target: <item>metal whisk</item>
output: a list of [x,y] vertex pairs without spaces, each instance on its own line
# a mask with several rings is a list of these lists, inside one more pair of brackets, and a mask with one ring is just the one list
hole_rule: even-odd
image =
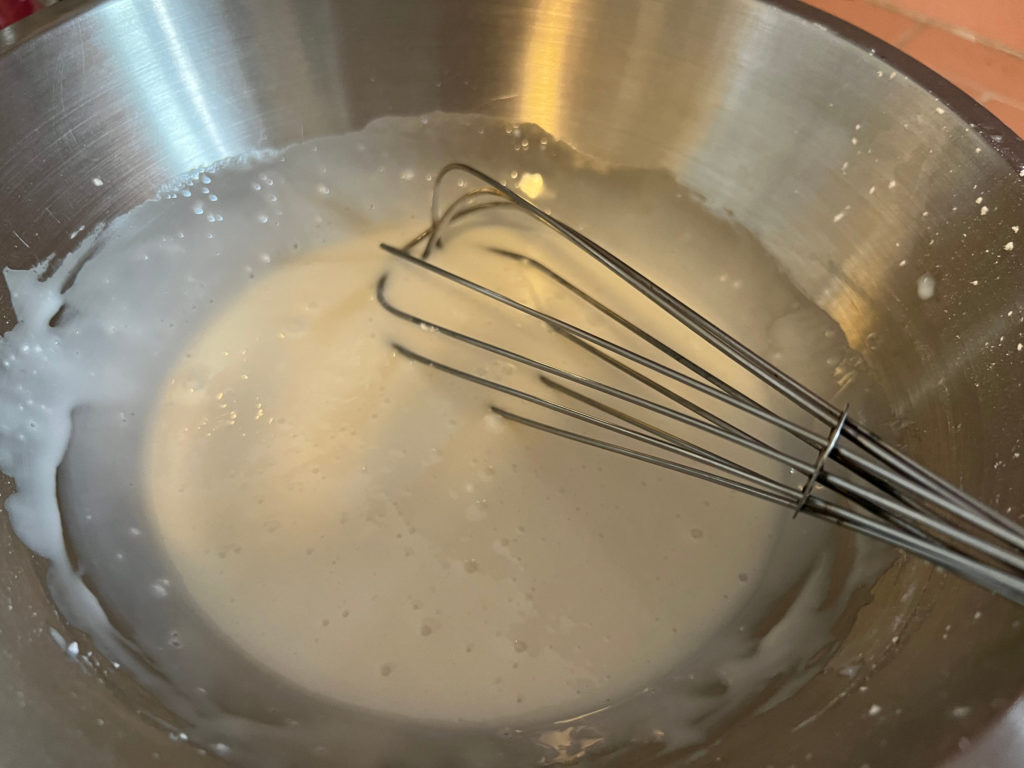
[[[509,421],[713,483],[845,527],[903,549],[1024,605],[1024,528],[907,457],[834,406],[790,377],[616,256],[501,183],[471,166],[454,162],[436,176],[429,228],[401,248],[382,243],[383,250],[427,273],[538,321],[641,387],[638,392],[581,375],[418,316],[389,301],[387,273],[377,283],[377,300],[389,313],[466,346],[537,372],[551,397],[543,397],[395,344],[396,351],[408,358],[556,415],[545,421],[493,404],[492,411]],[[659,338],[536,257],[493,248],[492,256],[516,260],[559,289],[574,296],[626,333],[663,354],[669,362],[656,360],[633,347],[573,324],[443,268],[432,257],[458,221],[498,209],[519,212],[558,234],[601,269],[634,289],[638,297],[665,311],[678,325],[680,334],[690,332],[805,413],[816,430],[761,404],[676,350],[671,338]],[[798,476],[793,486],[651,422],[654,417],[731,444]],[[810,460],[740,427],[758,421],[807,446]],[[454,173],[481,183],[442,208],[441,183]],[[555,401],[558,395],[571,401],[571,406]]]

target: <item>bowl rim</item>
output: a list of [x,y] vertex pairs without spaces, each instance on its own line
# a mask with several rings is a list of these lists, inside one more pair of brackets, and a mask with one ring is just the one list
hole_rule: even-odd
[[860,49],[899,72],[939,100],[945,107],[958,116],[1021,175],[1024,176],[1024,140],[991,111],[954,83],[927,65],[877,36],[828,12],[800,0],[748,0],[755,3],[771,6],[816,25]]
[[[988,109],[951,81],[928,66],[875,35],[828,12],[800,0],[741,0],[753,6],[768,6],[817,26],[890,66],[936,98],[950,111],[959,117],[1010,165],[1019,175],[1024,176],[1024,140]],[[111,0],[60,0],[5,28],[0,31],[0,60],[10,55],[18,49],[44,36],[54,28]]]

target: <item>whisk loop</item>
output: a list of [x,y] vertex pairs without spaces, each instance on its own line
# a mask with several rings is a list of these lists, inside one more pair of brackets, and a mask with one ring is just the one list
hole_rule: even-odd
[[[572,402],[572,407],[394,343],[395,350],[404,357],[552,414],[549,422],[494,404],[490,410],[508,421],[722,486],[853,530],[914,554],[1024,605],[1024,528],[893,448],[848,415],[761,357],[624,261],[488,175],[466,164],[454,163],[444,167],[435,179],[430,226],[401,248],[382,243],[384,251],[430,275],[539,322],[621,376],[639,385],[643,394],[563,368],[422,317],[396,305],[388,297],[388,274],[380,277],[376,299],[390,314],[459,344],[534,371],[545,389]],[[529,255],[494,247],[485,252],[494,258],[514,260],[667,358],[664,363],[628,345],[522,302],[443,267],[431,259],[458,221],[498,209],[516,211],[547,227],[676,322],[779,395],[824,428],[824,435],[762,404],[678,350],[672,343],[634,322],[549,265]],[[652,417],[674,423],[749,452],[803,478],[797,488],[651,422]],[[777,442],[765,440],[694,398],[701,398],[776,431],[812,451],[813,460],[805,460]],[[442,183],[456,172],[483,184],[462,194],[442,208]]]

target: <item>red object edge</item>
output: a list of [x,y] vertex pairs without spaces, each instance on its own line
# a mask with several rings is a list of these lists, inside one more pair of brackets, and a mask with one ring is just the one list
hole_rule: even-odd
[[41,7],[37,0],[0,0],[0,29],[30,15]]

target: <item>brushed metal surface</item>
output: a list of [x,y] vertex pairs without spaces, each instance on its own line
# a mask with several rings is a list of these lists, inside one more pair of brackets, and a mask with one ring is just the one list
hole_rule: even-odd
[[[903,422],[888,426],[923,460],[999,508],[1019,507],[1024,490],[1022,450],[1024,259],[1002,249],[1024,222],[1021,141],[954,87],[884,44],[795,2],[746,0],[503,0],[352,0],[68,0],[0,33],[0,263],[21,268],[71,246],[70,233],[126,212],[176,175],[227,156],[357,128],[378,116],[432,111],[474,112],[534,123],[610,162],[663,166],[764,240],[799,286],[834,317],[880,377]],[[1024,665],[1020,609],[918,564],[901,562],[876,585],[871,603],[844,627],[829,663],[788,700],[731,724],[691,764],[745,766],[1018,766],[1024,756]],[[45,597],[45,566],[14,541],[4,519],[0,535],[0,766],[201,766],[215,762],[152,724],[160,709],[116,669],[84,672],[49,639],[50,626],[70,635]],[[671,764],[682,757],[638,752],[608,758],[613,764]],[[934,299],[920,300],[916,280],[926,272],[938,281]],[[2,328],[13,320],[5,298],[0,310]]]

